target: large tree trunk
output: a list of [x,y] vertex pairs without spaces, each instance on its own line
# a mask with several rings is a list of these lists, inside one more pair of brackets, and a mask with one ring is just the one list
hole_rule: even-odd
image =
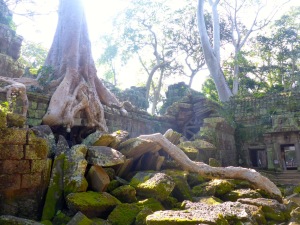
[[[148,135],[143,135],[139,136],[140,139],[149,140],[158,143],[162,148],[166,152],[177,162],[181,165],[182,168],[188,171],[198,173],[203,176],[207,178],[218,178],[239,179],[246,180],[253,184],[254,187],[264,190],[277,200],[282,201],[281,193],[277,186],[267,178],[263,176],[259,173],[252,169],[248,169],[240,167],[212,167],[204,163],[196,162],[189,159],[182,150],[173,144],[165,137],[159,133]],[[169,129],[166,133],[170,132]]]
[[43,119],[43,123],[52,126],[61,125],[66,126],[69,130],[74,124],[74,116],[80,112],[84,112],[88,122],[87,126],[96,127],[101,130],[107,131],[102,103],[122,108],[121,104],[111,92],[105,88],[101,81],[97,78],[97,73],[91,51],[91,44],[89,38],[84,10],[81,0],[60,0],[59,11],[59,19],[54,39],[46,60],[45,66],[51,66],[55,71],[51,74],[52,84],[58,85],[51,99],[48,110]]
[[[222,70],[220,65],[219,56],[219,50],[217,50],[215,53],[211,46],[206,28],[204,17],[203,4],[204,6],[204,0],[198,0],[198,28],[199,30],[201,43],[204,55],[205,60],[210,73],[213,79],[217,89],[220,101],[224,102],[229,100],[229,99],[232,95],[232,93],[226,81]],[[214,46],[214,49],[219,49],[220,47],[221,46]],[[217,6],[215,6],[211,8],[214,10],[217,10]],[[219,43],[220,42],[215,41],[214,43],[215,45]],[[217,14],[217,11],[216,11],[212,14]],[[219,18],[215,15],[214,15],[214,18]],[[214,23],[218,23],[218,21],[213,21]],[[217,32],[214,32],[215,36]],[[219,26],[215,26],[213,27],[217,27]]]

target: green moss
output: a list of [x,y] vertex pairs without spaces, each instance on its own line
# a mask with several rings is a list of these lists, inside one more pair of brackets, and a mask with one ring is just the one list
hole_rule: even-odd
[[42,215],[42,220],[52,220],[52,219],[55,215],[57,211],[58,210],[62,208],[63,196],[63,189],[62,185],[63,179],[63,166],[65,155],[61,154],[55,158],[53,165],[52,175],[48,189]]
[[161,203],[157,200],[153,198],[149,198],[149,199],[142,200],[137,203],[137,207],[138,205],[141,209],[144,208],[148,208],[152,210],[153,212],[161,210],[164,210],[164,208]]
[[191,187],[201,184],[207,181],[207,179],[197,173],[189,173],[187,176],[187,180],[190,186]]
[[149,215],[153,213],[154,212],[150,209],[148,208],[144,208],[137,214],[136,219],[134,225],[146,225],[146,217]]
[[225,194],[229,192],[233,189],[233,184],[226,180],[216,179],[215,179],[208,183],[210,184],[210,185],[215,187],[215,192],[216,196],[220,196]]
[[22,115],[12,113],[8,113],[7,116],[7,126],[10,127],[14,127],[23,128],[26,122],[26,117],[25,117]]
[[167,209],[171,209],[178,208],[180,207],[180,203],[177,201],[179,200],[171,196],[169,196],[169,197],[165,199],[162,203],[165,208]]
[[107,192],[111,192],[121,185],[121,183],[120,182],[116,180],[112,180],[108,185],[107,188]]
[[126,203],[132,203],[137,201],[136,194],[136,189],[129,185],[124,185],[122,186],[121,186],[112,191],[111,194],[120,200],[121,202]]
[[229,192],[222,196],[221,197],[222,200],[229,201],[235,201],[240,198],[260,198],[262,197],[257,191],[249,189],[238,189]]
[[110,214],[108,217],[108,221],[113,225],[121,225],[119,224],[126,225],[130,225],[134,223],[136,217],[140,211],[140,208],[135,204],[129,204],[125,203],[117,206],[116,207]]
[[163,172],[170,176],[175,183],[175,187],[172,192],[171,195],[176,198],[180,201],[187,200],[192,200],[191,191],[189,184],[187,182],[187,175],[188,173],[184,171],[174,170],[167,170]]
[[210,205],[217,205],[223,202],[222,200],[217,198],[213,196],[209,197],[204,197],[200,198],[198,202],[203,203]]
[[71,219],[71,217],[67,216],[67,215],[60,211],[59,210],[53,219],[53,225],[64,225],[68,224],[68,223]]
[[165,174],[163,173],[143,172],[139,172],[131,179],[130,184],[132,186],[136,189],[138,195],[148,197],[154,197],[158,199],[159,200],[163,200],[168,197],[173,190],[175,186],[175,184],[171,178]]
[[192,190],[192,192],[193,196],[198,197],[208,196],[212,196],[215,195],[216,187],[214,186],[209,185],[209,183],[204,183],[193,187]]
[[[39,222],[44,225],[53,225],[53,223],[51,221],[47,220]],[[60,224],[63,225],[65,224]]]
[[69,209],[74,212],[80,211],[89,217],[99,217],[104,213],[106,213],[110,211],[117,205],[121,203],[120,201],[111,195],[105,192],[100,193],[88,191],[89,192],[73,193],[69,194],[66,198],[67,204]]

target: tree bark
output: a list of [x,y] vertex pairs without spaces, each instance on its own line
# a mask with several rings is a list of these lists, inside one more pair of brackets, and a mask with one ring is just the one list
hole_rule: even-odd
[[[204,55],[205,60],[210,73],[213,79],[217,89],[220,101],[224,102],[229,100],[232,95],[232,93],[226,81],[222,70],[220,64],[218,53],[216,55],[210,44],[208,34],[206,28],[204,17],[203,7],[204,3],[204,0],[198,0],[198,26],[200,37],[202,47]],[[220,48],[220,46],[214,46],[214,49]],[[216,6],[212,8],[217,10]],[[218,21],[213,21],[214,23],[218,23]],[[214,12],[215,15],[218,12]],[[214,16],[214,18],[219,18],[215,16]],[[215,42],[215,44],[217,43],[219,42]]]
[[74,117],[83,111],[88,121],[87,127],[95,127],[103,131],[107,131],[102,103],[110,106],[113,105],[119,108],[124,112],[122,105],[116,98],[102,83],[97,76],[97,73],[91,51],[91,44],[89,38],[84,10],[81,0],[60,0],[58,24],[52,45],[45,62],[45,66],[50,66],[55,71],[51,74],[52,84],[58,84],[51,99],[48,110],[43,119],[43,123],[51,126],[64,125],[69,131],[74,125]]
[[[155,134],[147,135],[143,135],[139,136],[140,139],[149,140],[155,142],[161,146],[163,150],[169,154],[175,161],[181,165],[184,170],[191,172],[195,172],[207,178],[219,178],[238,179],[247,180],[255,187],[263,190],[270,194],[274,198],[282,202],[282,196],[280,191],[274,183],[267,178],[263,176],[255,170],[239,167],[212,167],[204,163],[199,162],[195,162],[189,159],[182,150],[173,144],[165,137],[159,133]],[[166,131],[170,133],[170,130]]]

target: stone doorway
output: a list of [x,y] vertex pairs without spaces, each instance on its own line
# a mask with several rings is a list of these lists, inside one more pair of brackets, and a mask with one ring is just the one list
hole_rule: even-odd
[[267,168],[267,153],[265,149],[255,149],[251,148],[250,150],[249,148],[249,156],[252,167],[257,168],[262,168],[260,169]]
[[298,165],[297,166],[296,150],[295,145],[291,144],[286,144],[288,145],[281,145],[281,159],[280,159],[282,163],[284,171],[285,170],[296,170]]

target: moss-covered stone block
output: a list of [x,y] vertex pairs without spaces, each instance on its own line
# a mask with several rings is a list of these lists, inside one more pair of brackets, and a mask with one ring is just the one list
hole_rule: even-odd
[[164,208],[160,201],[157,200],[153,198],[149,198],[147,199],[141,200],[136,203],[140,208],[148,208],[152,210],[153,212],[155,211],[164,210]]
[[189,187],[193,187],[195,186],[206,182],[207,181],[209,180],[205,178],[197,173],[189,173],[187,176],[187,180],[189,185],[191,186]]
[[26,121],[26,117],[23,116],[23,115],[11,113],[8,113],[7,116],[7,125],[8,127],[12,127],[23,128],[25,125]]
[[0,160],[10,159],[13,160],[19,160],[23,158],[24,156],[23,145],[12,145],[0,144]]
[[55,215],[52,221],[53,225],[61,225],[68,224],[68,223],[72,218],[61,211],[58,211]]
[[38,119],[37,119],[33,117],[29,117],[31,118],[27,118],[27,120],[26,124],[32,126],[37,126],[42,124],[42,118]]
[[129,185],[124,185],[115,189],[110,193],[123,203],[132,203],[137,201],[136,194],[136,189]]
[[29,104],[29,108],[34,110],[38,108],[37,107],[38,103],[34,101],[30,101]]
[[223,200],[226,201],[236,201],[241,198],[260,198],[262,197],[257,191],[249,189],[235,189],[237,190],[233,190],[219,197]]
[[48,155],[50,148],[49,150],[49,146],[46,141],[47,140],[44,140],[40,142],[42,144],[38,145],[39,144],[33,145],[25,145],[25,159],[34,160],[39,160],[46,159]]
[[175,187],[175,184],[171,177],[170,177],[163,173],[149,172],[139,172],[131,179],[130,184],[132,186],[136,189],[138,195],[146,197],[153,197],[159,200],[163,200],[167,198],[171,193]]
[[45,202],[42,215],[42,220],[52,220],[58,210],[62,209],[63,205],[63,177],[64,173],[63,173],[65,154],[61,154],[54,159],[52,172],[48,189],[46,196]]
[[216,189],[216,187],[209,184],[209,182],[204,183],[199,185],[197,185],[192,188],[192,192],[193,196],[198,197],[211,196],[215,195]]
[[119,224],[126,225],[130,225],[134,223],[135,221],[136,216],[137,216],[141,209],[135,204],[132,204],[124,203],[116,206],[114,210],[112,211],[108,217],[108,221],[113,225],[121,225]]
[[135,223],[133,224],[138,225],[146,225],[146,218],[147,216],[152,214],[154,212],[151,209],[147,208],[143,208],[137,215],[135,221]]
[[111,192],[121,185],[121,183],[117,180],[113,180],[108,184],[107,188],[107,192]]
[[4,144],[21,145],[25,145],[27,142],[27,131],[26,129],[8,128],[4,128],[0,129],[0,144]]
[[190,200],[192,199],[191,190],[189,185],[187,181],[188,172],[184,171],[176,170],[164,170],[166,171],[162,171],[165,173],[172,178],[172,179],[175,183],[175,186],[171,194],[180,201],[186,200]]
[[22,175],[21,188],[31,188],[41,186],[42,182],[41,184],[42,178],[41,180],[42,176],[41,173],[32,173],[28,174],[24,174]]
[[88,191],[89,192],[73,193],[69,194],[66,198],[67,205],[69,209],[73,212],[81,211],[83,213],[87,216],[91,218],[94,217],[98,217],[102,218],[109,214],[118,204],[121,204],[121,202],[113,196],[105,192],[100,193]]
[[215,179],[211,181],[210,180],[209,185],[216,187],[215,188],[215,194],[216,196],[220,196],[225,194],[231,191],[232,189],[233,191],[233,187],[234,187],[232,183],[226,180],[220,179]]
[[0,112],[0,129],[8,127],[7,126],[7,118],[6,117],[7,113],[2,111],[1,109]]

